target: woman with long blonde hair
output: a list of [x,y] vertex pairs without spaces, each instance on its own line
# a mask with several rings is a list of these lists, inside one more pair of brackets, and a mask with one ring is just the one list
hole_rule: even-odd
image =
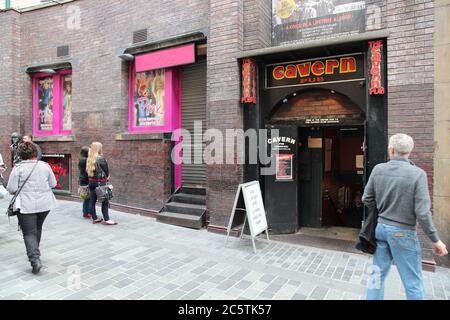
[[95,191],[98,186],[106,185],[106,184],[109,179],[109,170],[107,162],[103,155],[102,144],[99,142],[93,142],[90,147],[86,164],[86,170],[88,174],[89,180],[89,186],[90,200],[89,211],[92,217],[94,224],[101,223],[105,225],[115,225],[118,223],[110,219],[108,212],[109,205],[108,201],[102,201],[102,211],[103,219],[97,217],[96,212],[95,206],[97,201],[97,196]]

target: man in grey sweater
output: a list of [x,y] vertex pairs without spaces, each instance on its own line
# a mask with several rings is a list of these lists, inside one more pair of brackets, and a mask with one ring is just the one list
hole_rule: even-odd
[[378,222],[375,232],[377,246],[373,260],[373,265],[367,293],[367,300],[379,300],[384,299],[384,282],[394,260],[405,288],[407,300],[420,300],[425,298],[421,262],[421,247],[416,234],[416,221],[418,221],[425,233],[433,243],[433,249],[436,255],[441,256],[448,254],[445,244],[440,241],[437,231],[433,223],[430,209],[431,207],[427,178],[425,171],[413,165],[409,160],[409,156],[414,146],[413,138],[404,134],[396,134],[389,139],[389,149],[390,161],[374,167],[369,180],[366,186],[362,200],[367,207],[378,210]]

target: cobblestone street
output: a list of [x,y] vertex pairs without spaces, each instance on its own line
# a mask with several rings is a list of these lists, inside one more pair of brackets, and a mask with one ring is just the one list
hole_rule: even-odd
[[[13,218],[9,226],[7,218],[3,215],[0,222],[0,299],[194,299],[295,299],[363,299],[367,280],[366,270],[370,264],[370,256],[331,251],[261,239],[256,242],[258,253],[253,255],[251,240],[231,238],[226,248],[224,236],[207,232],[188,229],[157,223],[154,219],[112,211],[112,217],[120,223],[113,227],[92,224],[81,218],[79,203],[59,201],[59,208],[50,214],[44,226],[41,249],[44,268],[38,276],[31,274],[21,234],[17,232],[17,219]],[[450,299],[450,269],[438,268],[435,273],[424,272],[428,299]],[[403,289],[395,266],[387,280],[386,299],[404,299]],[[0,205],[1,212],[5,211],[7,201],[1,200]]]

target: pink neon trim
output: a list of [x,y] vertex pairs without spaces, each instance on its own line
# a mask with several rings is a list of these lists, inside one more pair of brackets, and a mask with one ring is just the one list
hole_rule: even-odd
[[[181,70],[177,69],[176,72],[177,75],[175,79],[175,92],[177,93],[176,97],[177,105],[179,107],[175,108],[173,122],[174,120],[174,130],[181,128],[181,107],[182,99],[181,101],[182,95],[182,83]],[[177,155],[175,160],[177,164],[174,165],[174,185],[175,189],[176,189],[182,186],[182,166]],[[178,146],[181,142],[181,140],[175,142],[175,146]]]
[[[63,113],[62,110],[63,93],[62,82],[62,76],[69,74],[73,74],[71,70],[64,70],[60,71],[53,75],[42,73],[38,73],[33,75],[33,136],[38,136],[70,135],[73,131],[63,131],[62,128]],[[38,119],[39,115],[38,100],[38,83],[39,79],[51,77],[53,80],[53,89],[52,93],[53,97],[53,116],[52,131],[45,131],[39,130]]]

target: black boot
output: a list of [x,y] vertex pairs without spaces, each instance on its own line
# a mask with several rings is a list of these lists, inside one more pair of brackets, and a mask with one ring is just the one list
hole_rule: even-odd
[[32,263],[32,273],[34,274],[38,274],[40,271],[42,267],[42,264],[40,260],[39,259],[37,260],[36,261]]

